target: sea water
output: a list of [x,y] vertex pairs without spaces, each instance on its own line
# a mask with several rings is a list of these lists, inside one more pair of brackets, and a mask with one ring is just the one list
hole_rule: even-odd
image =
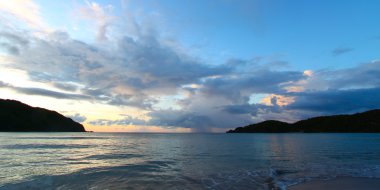
[[380,178],[380,134],[224,134],[151,134],[117,133],[0,133],[0,189],[156,189],[258,189],[285,189],[289,186],[312,179],[330,179],[341,176]]

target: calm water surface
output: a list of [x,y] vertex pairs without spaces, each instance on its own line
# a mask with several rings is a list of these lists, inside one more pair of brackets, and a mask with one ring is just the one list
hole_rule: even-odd
[[0,133],[0,189],[156,189],[284,189],[288,186],[312,179],[328,179],[340,176],[369,177],[380,178],[380,134],[140,134],[118,133]]

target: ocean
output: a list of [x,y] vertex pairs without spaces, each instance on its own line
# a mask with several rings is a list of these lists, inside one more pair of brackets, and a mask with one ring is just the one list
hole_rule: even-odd
[[292,185],[314,179],[331,179],[342,176],[380,178],[380,134],[218,134],[168,134],[134,133],[0,133],[0,189],[131,189],[176,189],[180,190],[191,189],[285,189]]

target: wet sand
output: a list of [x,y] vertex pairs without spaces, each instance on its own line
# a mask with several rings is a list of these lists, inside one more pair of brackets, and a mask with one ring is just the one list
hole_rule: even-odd
[[376,178],[363,178],[343,177],[342,177],[330,180],[318,180],[307,182],[293,186],[292,186],[287,189],[292,190],[380,190],[380,179]]

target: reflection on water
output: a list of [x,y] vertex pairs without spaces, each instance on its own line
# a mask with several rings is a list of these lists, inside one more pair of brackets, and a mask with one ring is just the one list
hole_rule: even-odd
[[106,189],[134,188],[139,189],[260,189],[284,188],[289,185],[313,178],[329,178],[340,176],[380,177],[380,134],[374,134],[139,134],[117,133],[0,133],[0,189]]

